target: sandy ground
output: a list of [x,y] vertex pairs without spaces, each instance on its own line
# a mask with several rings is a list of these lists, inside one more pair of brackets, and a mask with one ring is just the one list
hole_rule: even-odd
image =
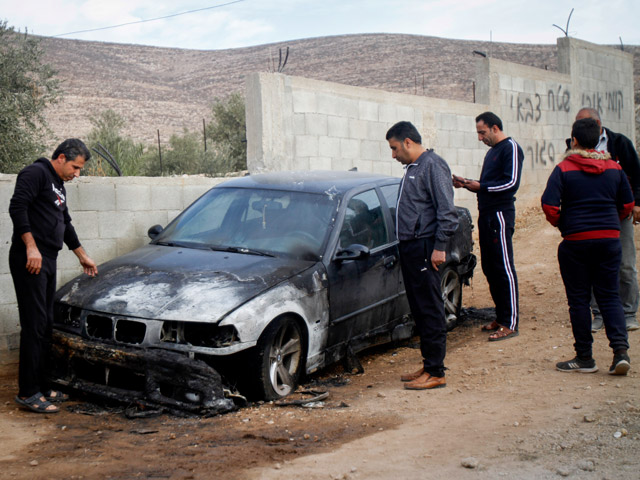
[[491,304],[484,278],[479,267],[471,287],[465,288],[464,306],[469,310],[464,323],[448,335],[447,388],[426,392],[403,391],[399,375],[419,368],[419,353],[414,342],[374,349],[360,356],[366,372],[358,375],[346,374],[339,365],[309,379],[306,388],[329,389],[330,397],[317,408],[256,404],[223,416],[208,418],[185,418],[163,415],[153,418],[127,419],[122,408],[106,408],[81,401],[68,402],[58,415],[38,415],[18,409],[12,400],[16,390],[16,356],[4,357],[0,375],[0,478],[119,479],[144,478],[197,479],[219,478],[240,479],[483,479],[506,478],[533,479],[638,479],[640,438],[639,342],[640,331],[630,333],[632,369],[626,378],[606,374],[612,357],[604,332],[595,334],[594,355],[601,370],[594,374],[557,373],[555,362],[573,357],[572,338],[564,293],[555,256],[560,234],[546,223],[537,209],[520,214],[515,240],[516,262],[520,285],[521,317],[520,337],[490,344],[479,329]]

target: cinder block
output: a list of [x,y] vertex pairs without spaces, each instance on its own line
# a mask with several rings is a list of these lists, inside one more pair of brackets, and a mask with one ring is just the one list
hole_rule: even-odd
[[305,114],[301,113],[297,113],[293,115],[293,135],[304,135],[306,132],[306,123]]
[[318,156],[319,151],[318,148],[318,136],[303,135],[295,137],[295,157],[301,157]]
[[511,76],[506,74],[501,73],[498,75],[499,87],[502,90],[512,90],[512,78]]
[[0,274],[0,305],[5,304],[12,304],[16,302],[15,291],[11,275],[8,272]]
[[341,157],[348,159],[356,159],[361,157],[360,146],[360,141],[353,139],[340,139],[340,149]]
[[381,104],[379,108],[379,112],[380,122],[387,125],[387,129],[399,121],[404,120],[398,115],[398,111],[396,105],[392,104]]
[[20,329],[18,308],[16,303],[9,304],[0,304],[0,333],[5,335],[10,334],[14,334],[19,333]]
[[473,150],[464,148],[457,150],[457,164],[461,166],[469,166],[473,165]]
[[327,157],[332,158],[340,156],[340,139],[333,137],[328,137],[320,137],[318,141],[319,143],[318,148],[320,157]]
[[378,102],[361,100],[358,102],[359,112],[358,118],[362,120],[377,122],[379,119],[379,106]]
[[[343,99],[334,95],[329,94],[325,93],[319,93],[317,100],[317,108],[316,112],[322,114],[334,116],[338,116],[349,117],[346,114],[346,109],[341,108]],[[346,102],[344,106],[346,107]]]
[[[116,190],[116,209],[122,211],[130,211],[149,210],[151,207],[151,186],[142,184],[119,184],[115,186]],[[164,188],[160,185],[153,188]]]
[[174,185],[161,185],[150,187],[150,203],[149,207],[142,210],[160,210],[181,209],[185,208],[185,204],[183,194],[183,187],[179,184]]
[[92,211],[80,211],[76,212],[71,212],[72,223],[81,242],[87,239],[99,239],[99,226],[97,220],[98,216],[98,212]]
[[166,210],[153,210],[146,212],[135,212],[133,216],[134,228],[134,238],[143,238],[150,239],[147,235],[148,230],[151,226],[159,224],[164,228],[168,225],[168,215]]
[[418,128],[419,128],[416,121],[416,111],[413,107],[405,105],[397,105],[397,114],[399,119],[398,121],[402,120],[403,121],[408,121],[414,124]]
[[349,125],[348,119],[343,117],[337,116],[327,116],[328,130],[328,137],[344,138],[348,138],[349,129],[348,125]]
[[332,157],[315,157],[309,159],[309,170],[331,170],[332,164]]
[[306,113],[305,116],[305,134],[308,135],[322,136],[326,136],[328,132],[328,124],[327,115],[325,115],[314,113]]
[[130,236],[135,235],[134,212],[126,211],[122,212],[116,211],[112,211],[108,212],[98,212],[97,218],[100,238],[104,239],[123,238]]
[[116,255],[119,256],[123,255],[132,251],[149,243],[150,239],[145,235],[145,237],[126,238],[116,239]]
[[354,159],[353,164],[358,170],[360,172],[367,172],[371,173],[374,171],[373,168],[373,161],[367,160],[358,159]]
[[115,186],[112,184],[101,184],[83,183],[78,186],[78,192],[79,202],[69,208],[72,211],[88,210],[93,211],[112,211],[116,209],[116,197]]
[[373,161],[371,165],[372,167],[372,172],[377,174],[386,175],[393,175],[392,170],[392,163],[388,161]]
[[366,121],[354,119],[349,119],[349,138],[361,140],[368,138],[367,123]]
[[[388,144],[383,146],[385,147],[384,154],[382,150],[383,143],[380,141],[376,141],[364,140],[361,144],[361,154],[364,159],[373,160],[380,160],[384,158],[391,158],[390,151]],[[384,142],[385,144],[388,142]]]
[[372,141],[383,141],[388,149],[388,144],[386,140],[386,134],[391,125],[379,122],[367,122],[367,138]]
[[298,113],[317,112],[318,108],[317,94],[314,92],[306,90],[292,89],[293,105],[293,109],[294,113]]
[[336,158],[332,158],[331,163],[331,170],[345,171],[349,170],[354,167],[354,160],[340,157]]

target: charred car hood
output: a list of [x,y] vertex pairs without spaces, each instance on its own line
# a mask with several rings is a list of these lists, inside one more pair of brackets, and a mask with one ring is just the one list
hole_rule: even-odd
[[107,262],[99,267],[99,275],[93,278],[82,275],[69,282],[56,293],[56,300],[88,310],[126,316],[164,320],[199,321],[216,321],[255,296],[312,266],[316,262],[233,253],[151,245],[147,245],[128,254]]

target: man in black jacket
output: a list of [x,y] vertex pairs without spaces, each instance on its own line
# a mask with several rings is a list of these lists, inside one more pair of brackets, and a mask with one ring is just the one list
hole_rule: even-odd
[[399,241],[400,261],[408,301],[419,334],[423,365],[418,371],[400,377],[406,389],[415,390],[438,388],[446,386],[444,361],[446,350],[446,323],[440,283],[439,266],[446,262],[446,245],[458,227],[458,219],[453,200],[453,190],[450,179],[451,174],[447,163],[430,149],[425,149],[421,143],[421,137],[414,125],[409,122],[398,122],[389,129],[386,136],[394,158],[406,167],[400,188],[396,212],[396,233]]
[[51,159],[41,158],[18,173],[14,193],[10,202],[9,211],[13,224],[12,242],[9,253],[9,265],[16,292],[21,329],[20,338],[19,391],[14,400],[19,404],[37,413],[57,413],[59,408],[51,403],[67,399],[64,393],[49,389],[47,367],[50,348],[53,322],[53,299],[56,288],[56,258],[64,243],[76,254],[86,274],[94,277],[97,273],[96,264],[86,253],[80,244],[67,209],[67,201],[64,183],[78,177],[82,168],[91,155],[84,143],[77,139],[68,139],[58,146]]
[[515,228],[515,194],[519,187],[524,156],[522,149],[511,137],[507,137],[503,130],[502,122],[498,116],[491,112],[485,112],[476,117],[476,128],[479,140],[491,147],[485,156],[479,180],[472,180],[453,175],[453,185],[457,188],[464,188],[477,194],[478,208],[478,226],[482,268],[488,282],[492,298],[495,304],[496,320],[482,327],[482,331],[495,331],[487,337],[489,341],[499,341],[515,337],[519,334],[519,292],[513,257],[512,239]]
[[[622,259],[620,267],[619,291],[623,306],[627,330],[637,330],[640,326],[636,317],[640,297],[638,285],[636,266],[636,257],[633,225],[640,222],[640,160],[632,142],[624,135],[614,132],[603,126],[598,111],[591,108],[583,108],[576,114],[576,119],[591,118],[595,120],[600,127],[600,138],[595,150],[608,152],[613,160],[617,162],[625,173],[629,181],[635,201],[632,214],[621,221],[620,240],[622,247]],[[603,325],[603,319],[596,302],[592,299],[591,303],[593,316],[592,331],[599,331]]]

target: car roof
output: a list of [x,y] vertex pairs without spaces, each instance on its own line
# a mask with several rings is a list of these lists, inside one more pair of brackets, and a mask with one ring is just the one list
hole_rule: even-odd
[[350,171],[281,171],[251,175],[226,181],[216,187],[258,188],[278,190],[299,191],[313,193],[323,193],[342,194],[356,187],[364,185],[381,185],[399,182],[399,178],[390,176],[370,173]]

